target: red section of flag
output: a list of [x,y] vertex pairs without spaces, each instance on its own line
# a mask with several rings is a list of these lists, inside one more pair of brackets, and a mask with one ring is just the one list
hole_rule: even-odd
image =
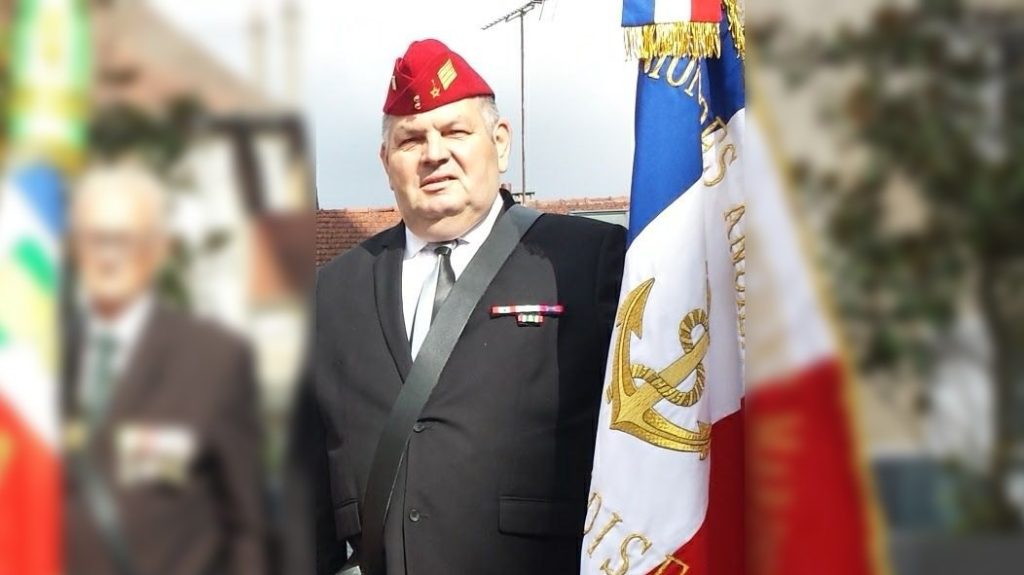
[[711,433],[709,492],[708,508],[703,522],[696,534],[669,558],[651,571],[648,575],[744,575],[745,569],[744,484],[746,475],[744,471],[744,407],[714,423]]
[[720,22],[722,19],[722,0],[692,0],[691,15],[691,20],[695,22]]
[[60,570],[59,511],[60,495],[60,475],[57,457],[24,423],[16,412],[0,397],[0,575],[56,575]]
[[806,368],[790,377],[766,383],[748,390],[748,525],[750,529],[749,563],[752,575],[820,575],[869,575],[877,572],[871,551],[872,533],[866,488],[855,444],[845,393],[845,375],[838,361],[830,359]]

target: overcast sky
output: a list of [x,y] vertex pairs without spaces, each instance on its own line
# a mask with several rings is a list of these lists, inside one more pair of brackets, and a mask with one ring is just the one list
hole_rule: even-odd
[[[316,152],[315,162],[320,206],[327,208],[389,205],[394,202],[377,156],[380,139],[381,109],[395,60],[412,40],[435,36],[460,53],[492,86],[503,114],[512,121],[515,137],[513,166],[503,177],[519,189],[519,24],[503,24],[484,32],[481,26],[523,4],[526,0],[379,0],[347,2],[336,0],[300,0],[304,41],[303,101]],[[631,163],[635,64],[625,61],[619,20],[622,0],[549,0],[542,10],[535,10],[527,18],[527,186],[541,198],[628,195]],[[148,0],[239,73],[249,75],[248,21],[255,10],[264,13],[268,20],[272,92],[281,93],[279,14],[284,0],[210,0],[198,3],[175,0]]]

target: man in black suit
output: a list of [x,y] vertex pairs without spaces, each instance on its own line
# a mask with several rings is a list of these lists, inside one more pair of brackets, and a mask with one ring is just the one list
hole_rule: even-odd
[[168,241],[163,222],[164,202],[159,184],[140,168],[121,166],[96,169],[85,178],[72,207],[72,249],[79,282],[78,314],[65,349],[64,405],[66,428],[65,566],[69,575],[261,575],[266,573],[263,473],[256,387],[250,350],[240,339],[210,324],[164,308],[155,299],[153,283],[163,263]]
[[[544,215],[526,232],[477,303],[410,435],[384,526],[384,555],[387,575],[564,575],[577,573],[604,370],[621,280],[626,235],[621,227],[577,217]],[[404,221],[333,260],[319,272],[316,296],[317,319],[313,393],[317,408],[307,428],[319,427],[304,447],[320,450],[324,493],[312,494],[330,536],[308,537],[318,542],[319,574],[336,573],[347,543],[358,549],[367,519],[363,499],[381,431],[418,355],[422,354],[436,312],[514,200],[499,190],[499,176],[508,166],[512,138],[509,123],[498,116],[492,91],[463,59],[436,40],[414,42],[396,64],[387,99],[380,156]]]

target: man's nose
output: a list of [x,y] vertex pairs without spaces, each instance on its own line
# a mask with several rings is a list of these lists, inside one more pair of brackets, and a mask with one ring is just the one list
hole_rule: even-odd
[[450,158],[450,153],[443,137],[435,132],[427,135],[423,159],[425,163],[435,164],[443,162]]

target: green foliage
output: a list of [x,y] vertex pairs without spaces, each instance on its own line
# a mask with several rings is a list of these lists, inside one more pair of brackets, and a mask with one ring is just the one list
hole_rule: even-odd
[[136,156],[159,173],[165,173],[180,160],[188,145],[192,130],[202,116],[202,107],[197,101],[187,98],[181,98],[171,102],[162,114],[150,114],[128,104],[118,104],[98,111],[91,120],[90,135],[90,153],[99,159],[110,160],[126,155]]
[[[957,0],[923,0],[913,7],[881,9],[868,27],[844,31],[835,38],[810,38],[772,55],[797,83],[820,70],[853,69],[858,72],[842,98],[825,109],[828,127],[839,130],[846,141],[867,150],[866,162],[854,174],[825,172],[806,165],[797,170],[799,184],[815,205],[838,206],[829,213],[829,239],[839,257],[829,259],[841,284],[841,308],[849,318],[878,326],[864,359],[866,366],[888,365],[909,353],[926,353],[928,330],[894,329],[909,324],[946,328],[973,273],[1019,283],[1013,262],[1024,261],[1024,244],[1017,239],[1017,228],[1024,214],[1024,165],[1011,153],[1023,144],[1021,63],[1008,61],[1009,32],[999,30],[999,24],[964,11]],[[928,209],[925,224],[913,230],[896,233],[886,229],[886,192],[897,177],[920,195]],[[1009,300],[993,302],[994,306],[1018,309]]]

